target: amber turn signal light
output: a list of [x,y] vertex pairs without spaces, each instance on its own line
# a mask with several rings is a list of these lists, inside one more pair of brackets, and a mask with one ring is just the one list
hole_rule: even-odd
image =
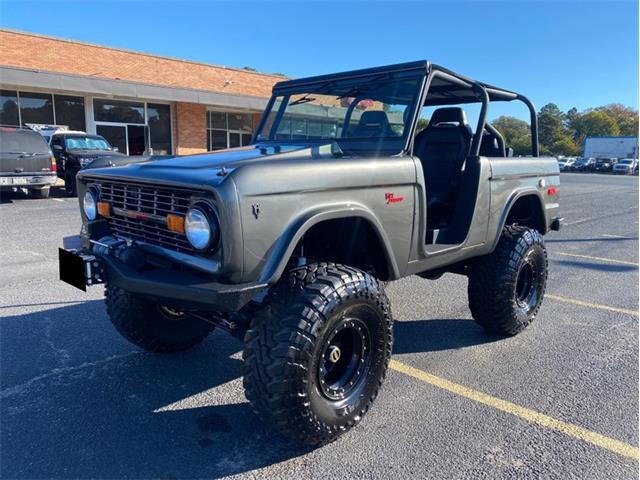
[[106,202],[102,202],[101,201],[97,202],[97,210],[99,215],[106,218],[110,218],[111,214],[110,204]]
[[184,218],[183,216],[172,214],[168,214],[166,218],[168,230],[178,233],[185,234]]

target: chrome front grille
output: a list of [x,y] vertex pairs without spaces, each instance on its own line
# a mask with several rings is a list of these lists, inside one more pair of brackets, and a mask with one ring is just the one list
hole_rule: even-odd
[[167,228],[166,215],[171,214],[185,216],[193,197],[202,197],[205,192],[180,188],[154,186],[128,182],[99,180],[91,183],[97,186],[100,190],[100,201],[108,202],[111,207],[111,216],[107,219],[111,230],[115,235],[145,242],[184,253],[195,253],[184,234],[171,231]]

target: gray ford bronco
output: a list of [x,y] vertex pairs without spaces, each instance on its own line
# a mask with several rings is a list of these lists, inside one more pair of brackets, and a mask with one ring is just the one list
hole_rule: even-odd
[[[474,319],[488,331],[513,336],[529,326],[541,306],[547,279],[547,256],[542,235],[561,227],[558,212],[559,169],[556,159],[538,157],[537,120],[533,104],[522,95],[472,80],[425,61],[280,82],[275,87],[250,146],[160,161],[79,172],[77,186],[83,223],[80,236],[67,238],[59,252],[61,279],[80,288],[104,282],[107,312],[115,328],[135,345],[153,352],[173,352],[195,346],[216,327],[244,340],[244,387],[250,404],[261,419],[290,437],[315,445],[327,443],[353,427],[368,412],[383,382],[392,351],[392,316],[384,285],[411,274],[434,280],[446,272],[468,276],[469,308]],[[515,159],[500,132],[485,120],[492,102],[522,101],[530,111],[531,155]],[[470,103],[478,121],[469,126],[464,107]]]

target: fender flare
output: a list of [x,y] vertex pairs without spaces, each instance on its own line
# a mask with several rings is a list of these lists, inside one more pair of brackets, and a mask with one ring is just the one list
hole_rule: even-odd
[[400,277],[399,270],[392,251],[391,246],[382,226],[377,218],[369,209],[362,205],[350,203],[351,204],[336,204],[302,212],[288,224],[283,232],[270,250],[269,255],[258,281],[262,283],[272,284],[278,281],[284,270],[296,246],[305,233],[313,226],[323,221],[344,218],[355,217],[364,219],[372,227],[383,247],[386,262],[390,278],[395,279]]
[[547,224],[544,201],[540,192],[536,188],[530,187],[519,189],[511,194],[507,201],[505,206],[502,211],[495,233],[493,242],[491,246],[490,252],[493,252],[497,246],[508,216],[512,208],[515,204],[517,200],[526,196],[535,196],[538,200],[542,212],[545,230],[539,233],[543,234],[547,234]]

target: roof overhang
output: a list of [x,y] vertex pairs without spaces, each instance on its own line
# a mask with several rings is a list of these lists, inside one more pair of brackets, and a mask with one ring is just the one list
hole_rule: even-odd
[[234,108],[255,110],[262,111],[268,102],[267,98],[165,86],[97,77],[45,71],[0,65],[0,84],[5,88],[30,89],[28,88],[47,89],[78,94],[88,94],[102,96],[124,97],[163,101],[192,103]]

